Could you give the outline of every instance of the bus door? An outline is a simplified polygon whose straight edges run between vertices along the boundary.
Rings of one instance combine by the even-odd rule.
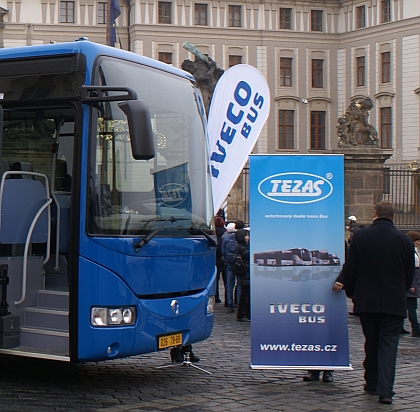
[[[3,129],[1,159],[2,175],[0,190],[1,203],[0,245],[0,268],[5,268],[9,281],[7,292],[8,315],[15,327],[8,339],[4,339],[0,352],[64,360],[69,360],[69,268],[71,264],[71,229],[75,123],[75,107],[68,103],[57,103],[53,106],[38,102],[32,105],[29,97],[25,102],[10,104],[3,102]]]

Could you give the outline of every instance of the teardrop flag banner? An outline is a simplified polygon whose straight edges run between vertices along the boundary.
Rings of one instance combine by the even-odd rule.
[[[210,108],[208,122],[210,169],[212,179],[214,212],[214,216],[222,205],[245,165],[252,150],[268,117],[270,108],[270,92],[265,78],[256,68],[245,64],[239,64],[228,69],[219,80],[214,91]]]

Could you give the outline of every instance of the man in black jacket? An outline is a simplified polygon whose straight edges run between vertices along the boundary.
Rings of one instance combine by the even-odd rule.
[[[385,404],[392,404],[393,389],[398,345],[402,324],[407,312],[406,303],[406,293],[411,285],[414,272],[414,251],[412,241],[403,233],[397,230],[393,225],[394,211],[392,204],[386,201],[381,201],[375,205],[374,220],[372,225],[354,234],[341,275],[347,296],[352,297],[354,302],[354,313],[359,316],[365,339],[365,346],[364,375],[366,383],[363,388],[367,393],[379,395],[379,402]]]

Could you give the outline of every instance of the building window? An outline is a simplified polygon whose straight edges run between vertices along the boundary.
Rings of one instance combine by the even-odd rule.
[[[311,111],[311,136],[310,149],[325,149],[325,121],[326,115],[324,111]]]
[[[159,52],[158,55],[158,60],[165,63],[170,64],[172,64],[172,53],[166,52]]]
[[[60,23],[73,23],[75,22],[74,15],[74,6],[76,4],[72,1],[60,1]]]
[[[237,6],[229,5],[228,20],[229,27],[241,27],[241,13],[242,9],[241,6]]]
[[[284,86],[291,87],[292,85],[292,63],[293,59],[291,58],[285,58],[281,57],[280,60],[280,86]]]
[[[229,55],[229,68],[242,63],[242,56],[238,55]]]
[[[382,23],[389,22],[391,21],[391,4],[390,0],[382,0],[381,3],[381,9],[382,19]]]
[[[364,28],[366,24],[365,19],[365,10],[366,12],[365,6],[359,6],[361,7],[357,7],[357,28]]]
[[[206,4],[196,3],[195,6],[195,25],[205,26],[209,25],[207,20],[208,16],[207,9],[208,11],[208,5]]]
[[[291,24],[291,19],[292,9],[290,8],[280,8],[280,29],[292,29]]]
[[[356,76],[357,78],[357,82],[356,80],[357,86],[365,86],[365,57],[363,56],[361,57],[357,57],[356,60],[357,69],[356,67],[357,74]]]
[[[106,24],[107,22],[107,3],[105,2],[98,2],[98,6],[97,19],[98,24]]]
[[[279,149],[294,149],[294,110],[279,110],[279,143],[278,145]]]
[[[381,122],[380,127],[380,134],[381,148],[386,149],[392,149],[392,107],[385,107],[380,109]]]
[[[311,31],[321,31],[323,30],[322,26],[323,26],[322,22],[323,12],[322,10],[311,10]]]
[[[323,64],[324,60],[322,59],[312,59],[312,87],[315,88],[323,88]]]
[[[381,57],[382,63],[381,61],[382,67],[382,83],[387,83],[391,82],[391,69],[390,52],[383,52],[385,53],[381,53]]]
[[[158,23],[163,24],[171,24],[172,22],[172,3],[170,2],[163,2],[159,1],[158,4]]]

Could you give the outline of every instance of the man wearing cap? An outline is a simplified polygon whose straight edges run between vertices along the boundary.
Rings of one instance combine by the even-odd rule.
[[[352,215],[348,217],[349,222],[348,223],[346,227],[348,231],[349,230],[354,227],[358,227],[357,226],[356,222],[357,220],[356,216]]]

